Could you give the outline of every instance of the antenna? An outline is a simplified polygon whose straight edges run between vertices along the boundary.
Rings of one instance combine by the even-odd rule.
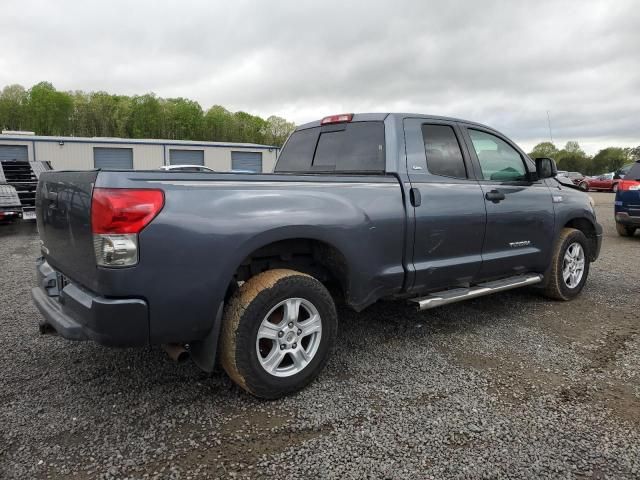
[[[548,110],[547,111],[548,124],[550,139],[551,143],[553,144],[552,128],[551,127],[550,114]]]

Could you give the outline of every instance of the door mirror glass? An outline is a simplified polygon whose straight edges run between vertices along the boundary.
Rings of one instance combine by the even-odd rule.
[[[557,167],[555,161],[550,158],[545,157],[541,158],[535,158],[536,170],[539,179],[555,177],[557,174]]]

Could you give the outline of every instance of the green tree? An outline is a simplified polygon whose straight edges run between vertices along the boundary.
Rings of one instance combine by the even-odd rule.
[[[218,105],[215,105],[206,112],[204,119],[204,138],[211,141],[231,141],[233,137],[233,118],[231,113],[223,107]]]
[[[560,170],[575,171],[587,173],[587,172],[590,167],[590,160],[589,158],[576,141],[568,141],[563,149],[557,153],[555,159]]]
[[[94,124],[94,120],[91,109],[90,100],[87,95],[80,91],[72,92],[73,107],[70,119],[69,132],[74,136],[96,136]]]
[[[0,129],[19,130],[24,129],[23,125],[26,119],[25,111],[25,107],[27,96],[25,89],[19,84],[5,86],[0,94]]]
[[[254,116],[245,112],[240,111],[233,114],[233,120],[234,132],[240,142],[244,142],[263,143],[266,131],[266,121],[258,116]]]
[[[202,108],[197,102],[182,98],[168,99],[162,103],[164,113],[163,138],[176,139],[196,140],[202,138],[202,130],[204,121]]]
[[[640,160],[640,146],[636,146],[638,147],[629,147],[624,149],[629,161],[636,161]]]
[[[127,130],[130,132],[130,136],[134,138],[161,138],[162,128],[162,109],[159,101],[155,94],[151,93],[140,96],[135,96],[131,98],[131,105]]]
[[[113,124],[113,136],[118,137],[127,138],[132,136],[132,133],[130,129],[131,124],[130,119],[132,107],[132,101],[130,97],[126,96],[113,96],[114,107],[113,108],[113,116],[112,120]]]
[[[27,119],[25,123],[30,129],[42,135],[63,135],[69,132],[70,119],[73,109],[73,99],[71,95],[65,92],[58,92],[51,83],[46,82],[42,82],[33,86],[29,91],[27,95],[26,109]]]
[[[629,156],[625,149],[616,147],[609,147],[599,151],[593,158],[592,162],[593,166],[593,174],[598,174],[616,171],[629,161]]]
[[[157,138],[265,143],[281,145],[295,126],[282,118],[273,116],[266,119],[244,112],[231,112],[219,105],[214,105],[205,113],[198,102],[185,98],[161,98],[152,93],[130,97],[102,92],[85,92],[81,91],[65,92],[57,91],[51,83],[40,82],[27,91],[20,85],[8,85],[0,93],[0,129],[30,129],[41,135],[63,135],[138,138]]]
[[[534,146],[533,150],[528,154],[532,159],[544,157],[553,158],[558,154],[558,150],[553,143],[549,142],[542,142]]]
[[[285,119],[277,116],[269,116],[266,121],[266,129],[265,142],[270,145],[281,146],[290,134],[295,128],[295,124],[289,122]]]

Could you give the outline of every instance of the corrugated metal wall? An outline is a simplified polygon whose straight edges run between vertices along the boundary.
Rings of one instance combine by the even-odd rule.
[[[28,150],[27,146],[21,145],[0,145],[0,160],[15,160],[28,161]]]
[[[110,169],[114,170],[123,169],[133,169],[133,150],[130,148],[116,148],[94,147],[94,164],[95,168]]]
[[[204,165],[204,150],[190,149],[175,149],[171,148],[170,151],[170,165]]]
[[[94,147],[123,148],[131,148],[133,152],[133,167],[138,170],[149,169],[157,169],[161,166],[170,164],[170,149],[204,151],[204,165],[217,171],[228,171],[232,169],[232,151],[257,152],[262,153],[263,172],[272,172],[276,159],[276,149],[254,149],[247,147],[192,146],[188,145],[154,144],[112,143],[97,142],[83,143],[63,141],[21,140],[12,140],[0,138],[0,145],[22,145],[27,147],[30,161],[50,161],[54,169],[71,169],[78,170],[94,168]],[[35,144],[35,156],[33,149]]]
[[[255,172],[257,173],[262,171],[262,154],[258,152],[238,151],[231,151],[232,161],[232,170],[242,170]]]

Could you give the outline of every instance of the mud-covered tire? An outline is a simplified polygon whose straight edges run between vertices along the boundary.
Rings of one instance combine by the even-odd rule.
[[[333,299],[323,284],[309,275],[288,269],[275,269],[258,274],[247,281],[234,293],[225,310],[220,341],[220,357],[223,368],[235,383],[254,396],[267,399],[275,399],[295,392],[305,387],[317,377],[326,364],[334,344],[337,332],[337,316]],[[309,302],[316,308],[321,320],[321,334],[317,350],[307,365],[300,372],[287,376],[276,376],[270,373],[262,366],[257,349],[258,331],[263,321],[276,305],[291,298],[303,299]]]
[[[590,245],[584,233],[579,230],[571,228],[563,228],[554,244],[551,264],[545,275],[545,285],[543,293],[546,297],[557,300],[567,301],[573,299],[580,293],[586,282],[588,276],[590,263]],[[571,288],[566,284],[563,275],[563,267],[565,254],[568,248],[576,242],[580,244],[584,253],[584,268],[581,279],[575,287]]]
[[[616,222],[616,230],[619,235],[625,237],[631,236],[635,235],[636,227],[631,226],[627,226]]]

